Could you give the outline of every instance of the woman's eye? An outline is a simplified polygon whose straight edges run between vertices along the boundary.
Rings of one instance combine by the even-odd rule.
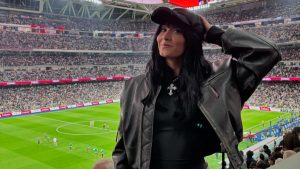
[[[177,28],[173,30],[175,31],[174,32],[178,33],[182,33],[183,31],[181,29]]]

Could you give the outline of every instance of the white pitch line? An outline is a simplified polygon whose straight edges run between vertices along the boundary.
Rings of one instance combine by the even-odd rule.
[[[64,123],[68,123],[57,127],[56,130],[59,133],[69,135],[100,135],[104,134],[113,133],[117,131],[118,130],[112,130],[108,129],[109,132],[99,133],[82,134],[68,133],[66,133],[59,131],[59,128],[64,127],[68,125],[77,125],[86,127],[89,125],[80,124],[80,123],[85,122],[90,122],[88,121],[80,121],[82,122],[78,123],[71,122],[55,119],[45,117],[37,116],[37,115],[33,117],[37,117],[49,120],[56,121]],[[118,122],[115,120],[93,120],[96,121],[105,121],[105,122],[109,121],[114,122]],[[95,128],[103,131],[104,129],[103,128],[95,127],[94,128]]]

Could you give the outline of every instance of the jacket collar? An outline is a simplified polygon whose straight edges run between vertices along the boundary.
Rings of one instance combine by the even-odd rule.
[[[143,104],[147,102],[148,99],[151,99],[150,97],[151,83],[150,73],[146,73],[145,77],[140,85],[140,89],[142,90],[138,90],[142,93],[140,93],[141,95],[142,100],[141,98],[141,100]],[[153,104],[152,102],[157,100],[155,99],[157,98],[159,93],[161,89],[161,86],[158,86],[157,90],[154,96],[154,100],[152,97],[151,105],[152,104]]]

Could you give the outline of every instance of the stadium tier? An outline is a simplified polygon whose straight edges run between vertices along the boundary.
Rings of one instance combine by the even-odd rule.
[[[33,126],[29,121],[37,121],[41,126],[45,122],[50,124],[46,134],[59,140],[54,147],[48,137],[41,138],[41,131],[34,132],[34,146],[42,144],[47,150],[67,151],[66,156],[70,155],[73,151],[78,153],[83,160],[89,159],[89,167],[93,161],[88,158],[96,159],[100,157],[96,141],[90,145],[84,141],[109,132],[110,136],[103,136],[102,140],[114,138],[117,127],[119,104],[106,105],[100,108],[97,105],[119,100],[124,81],[145,72],[146,65],[151,57],[152,42],[157,26],[150,21],[148,13],[143,13],[142,18],[136,19],[133,15],[138,9],[129,17],[122,18],[126,6],[115,10],[120,14],[112,20],[114,10],[99,14],[96,10],[87,17],[77,3],[73,10],[78,10],[76,16],[71,13],[71,7],[62,8],[58,12],[50,12],[49,7],[44,7],[44,13],[31,12],[26,9],[17,9],[12,6],[1,6],[4,2],[0,2],[0,118],[4,118],[0,122],[7,130],[30,130],[22,128],[26,125]],[[245,2],[236,6],[224,6],[214,10],[200,11],[194,11],[207,17],[210,22],[226,30],[230,28],[245,30],[268,38],[276,42],[282,54],[282,61],[272,69],[249,100],[245,103],[244,110],[245,118],[255,117],[257,120],[250,128],[257,125],[265,127],[264,120],[269,121],[273,120],[277,122],[285,119],[286,112],[293,112],[292,117],[287,117],[289,124],[297,124],[293,120],[296,113],[300,112],[300,0],[276,0],[250,1]],[[203,43],[205,59],[212,61],[231,56],[225,54],[219,46]],[[259,151],[258,147],[252,148],[248,146],[254,145],[252,138],[257,142],[259,133],[263,138],[264,128],[259,128],[259,131],[245,133],[246,144],[241,145],[248,150]],[[20,165],[10,166],[9,162],[0,161],[0,168],[5,165],[4,169],[27,168]],[[0,131],[0,140],[5,139],[8,144],[10,138],[15,141],[20,139]],[[104,156],[110,158],[112,144],[110,140],[102,144],[105,150],[109,149]],[[7,117],[30,114],[37,114],[31,117],[27,116],[23,127],[22,120]],[[211,169],[219,168],[219,156],[209,158],[218,165],[210,165]],[[69,137],[78,136],[89,138],[71,143]],[[72,132],[72,127],[81,132],[89,131],[98,134],[92,135]],[[269,111],[269,116],[259,117],[261,112],[255,110]],[[98,118],[98,111],[105,114],[106,121]],[[106,109],[106,106],[115,109],[112,117],[106,114],[112,109]],[[109,124],[112,128],[105,129],[99,125],[104,125],[104,122]],[[77,118],[79,112],[84,112],[83,119]],[[9,125],[15,121],[21,125],[16,127]],[[74,122],[69,122],[61,116],[68,118],[74,118]],[[65,168],[59,164],[51,168]],[[28,139],[20,134],[27,144]],[[62,115],[57,112],[43,113],[58,110]],[[58,7],[53,6],[53,11]],[[57,133],[62,134],[58,138]],[[46,6],[48,1],[44,0]],[[33,151],[38,153],[39,149]],[[36,160],[32,155],[28,155]],[[3,121],[8,119],[12,121]]]
[[[31,96],[21,92],[28,88],[20,85],[31,85],[30,88],[42,90],[42,84],[48,84],[44,88],[51,91],[61,93],[56,87],[57,83],[68,83],[61,86],[80,91],[77,87],[89,82],[94,82],[106,80],[122,80],[117,77],[132,77],[143,73],[150,56],[151,43],[156,26],[147,20],[130,21],[126,20],[116,21],[88,19],[47,14],[39,15],[19,12],[0,11],[0,50],[3,50],[0,54],[0,83],[4,101],[0,107],[0,112],[13,111],[43,107],[59,106],[59,102],[64,102],[58,98],[49,99],[43,103],[27,105],[26,101],[39,93],[32,92]],[[272,4],[266,6],[263,10],[270,9],[280,11],[274,15],[267,15],[258,4],[254,11],[258,14],[253,21],[247,14],[247,10],[232,13],[231,7],[223,11],[207,12],[207,17],[218,22],[220,18],[226,18],[234,15],[234,22],[227,20],[226,24],[220,21],[225,28],[234,27],[265,36],[277,42],[284,58],[263,80],[268,81],[291,81],[283,83],[267,82],[261,85],[256,95],[249,99],[248,105],[267,106],[279,108],[289,107],[298,108],[299,84],[297,80],[300,76],[300,46],[299,21],[293,19],[297,17],[291,13],[287,13],[277,6],[283,2],[279,1],[277,5]],[[205,48],[204,52],[206,59],[211,61],[230,56],[223,54],[218,46],[204,44]],[[277,89],[275,95],[286,91],[290,94],[295,101],[284,101],[279,97],[269,97],[275,94],[269,92],[269,88],[263,89],[265,84],[270,84]],[[12,107],[7,104],[16,98],[8,96],[15,90],[20,94],[24,103],[16,104]],[[273,22],[276,15],[281,16],[282,22]],[[94,100],[81,98],[80,102],[90,102]],[[98,98],[94,97],[95,101],[112,98],[104,97]],[[79,101],[73,100],[74,102],[66,101],[70,104],[77,104]],[[85,25],[89,25],[89,31],[84,31]],[[291,8],[290,3],[286,3],[286,8]],[[299,9],[292,7],[297,13]],[[118,97],[119,90],[114,97]]]

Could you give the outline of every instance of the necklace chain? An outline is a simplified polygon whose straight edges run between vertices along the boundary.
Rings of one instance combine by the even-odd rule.
[[[176,77],[176,78],[172,80],[172,83],[176,82],[179,78],[179,76]]]
[[[179,76],[178,76],[174,79],[173,79],[169,86],[167,88],[168,92],[169,91],[168,93],[171,97],[174,93],[172,92],[177,90],[177,86],[174,84],[179,78]]]

